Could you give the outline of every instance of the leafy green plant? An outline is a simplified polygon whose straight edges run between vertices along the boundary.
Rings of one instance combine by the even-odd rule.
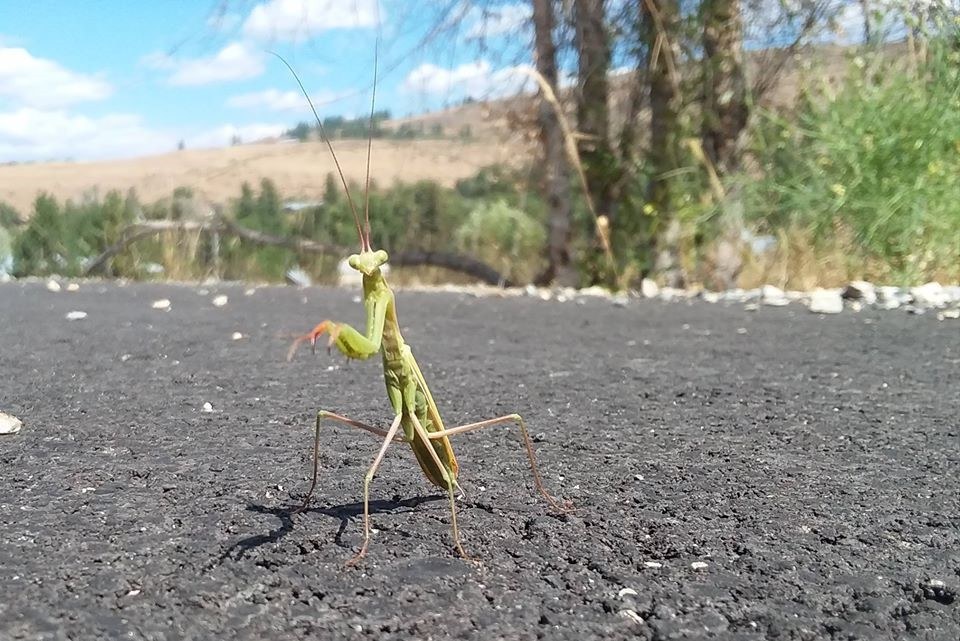
[[[826,89],[807,97],[795,123],[768,114],[761,131],[759,156],[765,176],[748,188],[748,211],[755,222],[769,231],[794,226],[809,229],[814,242],[827,249],[839,238],[854,240],[847,254],[852,265],[879,260],[889,265],[892,275],[907,283],[951,271],[956,277],[960,230],[957,196],[960,191],[960,53],[943,41],[933,43],[926,58],[909,60],[896,66],[888,63],[877,69],[866,58],[854,58],[850,78],[834,96]]]
[[[522,210],[510,206],[503,200],[479,205],[472,210],[463,224],[456,232],[458,246],[499,269],[502,273],[519,282],[530,281],[540,266],[540,257],[546,237],[543,225]]]

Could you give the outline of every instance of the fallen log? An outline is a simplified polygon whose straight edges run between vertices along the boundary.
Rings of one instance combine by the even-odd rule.
[[[299,254],[345,254],[352,253],[350,249],[303,238],[277,236],[246,228],[223,216],[218,215],[204,221],[145,221],[132,224],[122,230],[119,240],[95,258],[84,270],[85,275],[94,275],[104,271],[112,258],[122,252],[130,245],[145,238],[161,233],[173,231],[205,233],[217,233],[223,236],[233,236],[260,246],[282,247]],[[394,251],[390,255],[390,264],[397,267],[431,266],[443,268],[470,276],[487,284],[506,287],[514,286],[512,282],[488,264],[468,256],[454,253],[423,250]]]

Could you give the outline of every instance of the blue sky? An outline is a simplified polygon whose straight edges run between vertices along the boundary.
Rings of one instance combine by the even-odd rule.
[[[246,142],[275,135],[311,117],[289,71],[267,51],[279,51],[296,68],[322,115],[362,116],[369,110],[375,43],[381,41],[377,107],[398,116],[435,110],[460,102],[466,95],[480,100],[516,92],[526,79],[517,70],[531,63],[532,26],[530,0],[208,0],[143,2],[131,0],[0,0],[0,162],[120,158],[173,151],[181,139],[188,148],[224,146],[235,136]],[[830,0],[842,8],[837,17],[849,33],[862,27],[858,0]],[[762,26],[765,12],[778,13],[781,0],[750,0],[746,5]],[[761,39],[772,37],[760,27]]]
[[[127,157],[174,150],[181,139],[189,148],[226,145],[235,134],[247,141],[275,134],[309,117],[306,105],[287,69],[267,51],[279,51],[298,72],[322,115],[360,116],[368,111],[376,40],[381,42],[377,106],[398,116],[443,108],[471,95],[482,99],[517,87],[512,68],[529,60],[530,4],[522,1],[485,3],[493,8],[484,13],[467,0],[198,0],[191,2],[160,2],[47,0],[31,2],[0,0],[0,162]],[[440,24],[442,33],[430,39],[427,34]],[[442,29],[461,17],[455,30]]]

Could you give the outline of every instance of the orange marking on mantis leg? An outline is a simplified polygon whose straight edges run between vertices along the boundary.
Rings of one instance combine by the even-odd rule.
[[[330,338],[328,345],[328,352],[335,343],[340,330],[340,326],[332,321],[326,320],[317,325],[309,332],[295,339],[288,351],[287,360],[290,361],[301,343],[305,342],[309,342],[313,351],[315,352],[317,339],[324,333],[330,333]]]

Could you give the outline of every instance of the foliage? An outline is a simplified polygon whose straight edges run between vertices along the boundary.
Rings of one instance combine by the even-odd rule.
[[[79,275],[87,261],[118,240],[122,229],[136,218],[138,210],[135,194],[131,192],[126,199],[118,191],[110,191],[102,201],[95,197],[91,197],[78,204],[68,201],[62,208],[54,197],[44,193],[38,196],[34,205],[34,212],[27,225],[16,237],[13,246],[14,271],[17,275],[58,273],[65,275]]]
[[[342,116],[327,116],[322,121],[323,129],[330,138],[365,139],[369,137],[378,138],[384,137],[385,131],[382,126],[384,122],[390,119],[390,112],[386,110],[374,111],[372,119],[366,117],[356,118],[346,118]],[[288,137],[296,139],[302,142],[307,140],[312,136],[319,137],[318,126],[307,122],[301,122],[283,134]]]
[[[956,261],[960,244],[960,217],[955,199],[960,186],[960,52],[941,42],[932,47],[927,58],[878,72],[862,58],[855,58],[849,79],[834,96],[827,90],[809,94],[795,122],[768,114],[763,127],[759,154],[765,176],[748,189],[748,214],[761,229],[776,230],[791,226],[808,229],[815,244],[827,248],[839,238],[853,237],[847,256],[851,265],[879,259],[889,264],[892,274],[904,281],[918,281]]]
[[[522,282],[532,280],[539,265],[531,259],[540,252],[546,239],[545,229],[541,223],[520,209],[511,206],[503,199],[492,202],[486,202],[475,207],[455,234],[459,246],[468,253],[476,256],[495,267],[509,278]]]
[[[4,202],[0,202],[0,228],[5,228],[10,229],[22,225],[23,221],[18,211],[12,206]]]

